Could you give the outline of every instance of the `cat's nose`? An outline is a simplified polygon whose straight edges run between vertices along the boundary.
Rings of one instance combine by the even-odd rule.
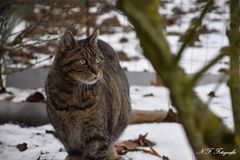
[[[92,72],[97,76],[99,75],[99,69],[97,65],[93,65],[90,67]]]

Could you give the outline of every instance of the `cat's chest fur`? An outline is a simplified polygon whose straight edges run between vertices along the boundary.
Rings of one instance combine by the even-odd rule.
[[[92,86],[86,86],[74,85],[71,87],[67,87],[67,89],[63,87],[62,87],[61,83],[59,84],[55,84],[51,86],[50,87],[50,93],[49,98],[50,96],[52,106],[57,110],[75,111],[83,111],[90,107],[92,108],[97,105],[99,104],[103,94],[101,94],[102,90],[101,89],[98,85]]]

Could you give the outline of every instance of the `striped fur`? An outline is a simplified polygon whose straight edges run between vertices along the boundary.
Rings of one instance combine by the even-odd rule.
[[[120,66],[118,59],[113,49],[105,42],[98,40],[97,44],[91,43],[94,41],[90,41],[92,37],[75,42],[73,41],[72,37],[67,37],[67,40],[61,42],[57,51],[54,61],[47,78],[46,83],[47,109],[49,118],[56,131],[58,137],[65,147],[72,160],[109,160],[114,159],[114,152],[113,150],[114,142],[121,134],[127,125],[130,112],[129,86],[124,72]],[[87,65],[83,65],[79,64],[79,59],[84,58],[88,61]],[[96,58],[101,56],[102,62],[96,65]],[[92,77],[97,77],[97,81],[93,82]]]

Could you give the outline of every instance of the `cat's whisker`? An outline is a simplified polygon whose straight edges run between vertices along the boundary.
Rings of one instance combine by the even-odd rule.
[[[78,98],[80,99],[82,88],[82,84],[79,82],[77,82],[78,86],[78,91],[79,95],[78,93]],[[80,103],[76,103],[78,104],[78,109],[80,107]]]
[[[76,100],[79,94],[79,90],[78,83],[77,81],[75,84],[75,88],[74,86],[75,90],[74,96],[76,97],[74,97]]]
[[[106,80],[103,78],[100,79],[102,87],[105,89],[109,88],[108,87]]]

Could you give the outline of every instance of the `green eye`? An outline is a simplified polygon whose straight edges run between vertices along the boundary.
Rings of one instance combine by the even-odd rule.
[[[96,62],[97,64],[101,62],[102,61],[100,57],[98,57],[97,59],[96,57]]]
[[[85,65],[86,64],[86,60],[84,59],[80,59],[79,62],[81,65]]]

